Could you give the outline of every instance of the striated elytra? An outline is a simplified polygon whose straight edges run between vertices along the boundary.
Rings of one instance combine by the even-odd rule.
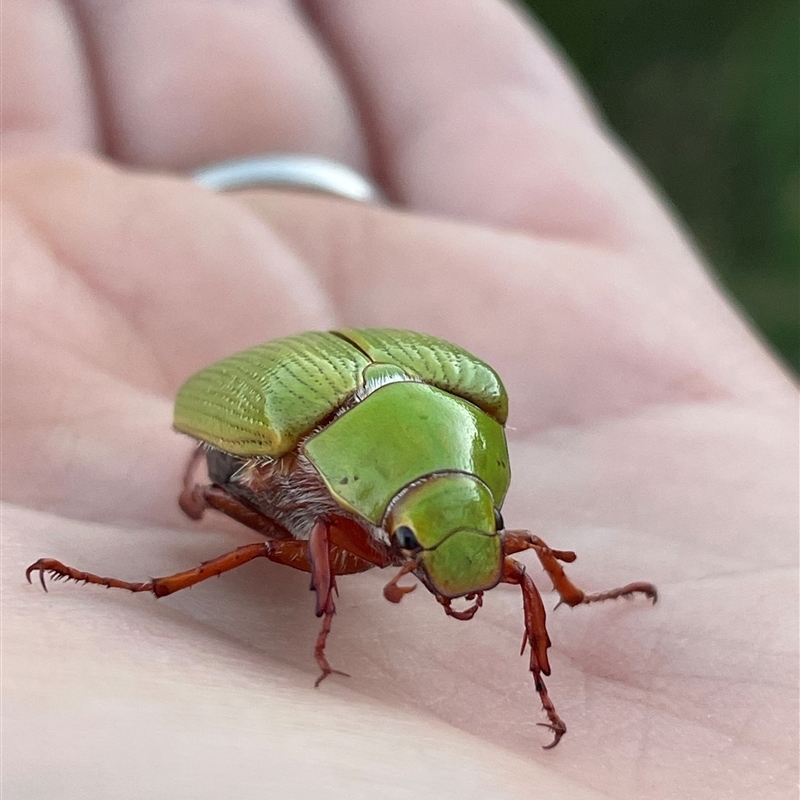
[[[400,569],[384,588],[384,597],[395,603],[416,586],[399,584],[404,575],[414,575],[433,595],[450,617],[468,621],[482,605],[484,593],[502,582],[520,586],[523,595],[524,645],[530,648],[529,668],[554,737],[548,748],[557,744],[567,729],[549,697],[542,676],[550,674],[545,612],[539,592],[513,554],[533,549],[563,602],[571,606],[641,593],[655,601],[658,593],[652,584],[642,582],[588,595],[570,583],[559,562],[575,561],[573,552],[554,550],[527,530],[505,530],[501,510],[511,477],[504,427],[508,413],[508,398],[499,376],[489,365],[459,347],[429,335],[394,329],[344,329],[285,337],[249,349],[205,368],[187,380],[176,397],[174,427],[199,443],[185,473],[179,505],[191,517],[198,520],[209,507],[222,512],[260,533],[261,539],[184,572],[139,583],[97,576],[45,558],[29,566],[27,576],[38,571],[44,587],[44,574],[140,592],[147,591],[161,597],[261,557],[310,573],[321,625],[314,653],[321,672],[316,684],[332,672],[324,651],[335,612],[336,576],[394,566]],[[196,485],[194,475],[203,460],[211,482]],[[469,604],[460,610],[451,603],[465,597]]]

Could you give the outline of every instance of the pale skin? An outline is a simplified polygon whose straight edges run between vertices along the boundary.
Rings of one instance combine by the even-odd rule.
[[[653,191],[604,130],[564,66],[529,23],[500,3],[415,0],[191,5],[78,3],[78,17],[59,4],[5,0],[3,11],[3,737],[3,785],[13,796],[163,796],[704,798],[793,796],[797,780],[797,396],[795,387],[721,294]],[[129,581],[176,572],[253,540],[252,532],[209,512],[199,525],[181,515],[176,498],[192,442],[170,431],[171,397],[188,374],[236,350],[281,334],[343,325],[415,327],[455,341],[494,364],[510,391],[513,483],[504,514],[508,527],[529,528],[554,547],[578,552],[569,576],[587,592],[644,579],[657,584],[660,598],[559,610],[533,555],[520,555],[545,595],[552,646],[550,692],[570,730],[557,749],[544,753],[543,715],[519,651],[522,600],[514,586],[497,587],[468,624],[449,619],[422,588],[393,606],[381,596],[385,570],[343,578],[327,657],[351,678],[332,676],[314,691],[316,618],[305,574],[259,561],[165,599],[56,584],[47,595],[24,581],[24,567],[42,555]],[[315,152],[373,173],[397,208],[363,206],[320,196],[264,190],[219,197],[195,187],[180,174],[196,165],[255,152]]]

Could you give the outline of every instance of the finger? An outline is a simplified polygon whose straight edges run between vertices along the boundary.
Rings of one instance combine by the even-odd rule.
[[[317,25],[330,42],[352,84],[367,129],[373,133],[378,173],[395,199],[409,207],[531,231],[546,237],[569,238],[615,246],[637,237],[649,242],[670,234],[662,214],[642,182],[601,131],[564,63],[529,20],[510,5],[498,0],[386,3],[374,3],[369,0],[306,0]]]
[[[75,149],[94,149],[98,143],[97,123],[89,83],[88,69],[80,42],[77,22],[67,6],[54,0],[33,3],[28,0],[4,0],[0,30],[0,72],[3,76],[2,142],[4,158]]]
[[[80,0],[78,4],[93,60],[93,71],[103,118],[107,153],[124,162],[171,169],[186,169],[220,159],[261,152],[308,152],[340,159],[358,168],[365,165],[357,123],[345,90],[304,21],[289,2],[273,0],[244,4],[218,0],[201,4]]]
[[[24,319],[61,332],[62,340],[89,354],[98,368],[148,389],[173,391],[191,372],[224,355],[282,333],[331,325],[334,313],[317,280],[277,237],[228,198],[212,194],[183,180],[126,174],[95,161],[75,160],[17,163],[3,170],[5,196],[31,232],[43,241],[42,271],[34,280],[23,258],[8,264],[20,277],[19,294],[9,305]],[[130,360],[119,361],[119,351],[132,343],[139,345],[148,368],[132,370]]]

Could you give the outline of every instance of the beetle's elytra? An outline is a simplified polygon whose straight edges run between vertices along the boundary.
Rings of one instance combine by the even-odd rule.
[[[550,674],[545,611],[539,592],[513,554],[534,550],[562,601],[570,606],[642,593],[655,602],[658,594],[652,584],[640,582],[588,596],[570,582],[559,563],[574,561],[575,553],[550,549],[541,539],[525,530],[505,530],[500,512],[511,478],[504,428],[509,403],[501,380],[490,366],[456,346],[428,335],[393,329],[344,329],[328,333],[312,332],[275,340],[229,357],[193,375],[177,392],[174,428],[199,442],[187,469],[179,503],[187,515],[198,520],[208,507],[222,512],[260,533],[261,539],[187,571],[141,583],[101,577],[66,566],[52,559],[41,559],[27,568],[28,581],[33,571],[62,578],[164,596],[261,557],[310,573],[316,596],[316,615],[323,618],[315,649],[321,680],[333,672],[323,652],[335,610],[336,576],[394,566],[400,569],[384,588],[385,598],[396,603],[416,585],[400,585],[401,577],[413,574],[434,596],[450,617],[468,621],[482,605],[484,593],[500,583],[517,584],[522,590],[526,646],[530,648],[529,667],[554,739],[547,747],[555,746],[567,730],[549,697],[542,676]],[[204,459],[211,483],[198,486],[193,477]],[[464,596],[472,604],[464,610],[453,608],[450,601]]]

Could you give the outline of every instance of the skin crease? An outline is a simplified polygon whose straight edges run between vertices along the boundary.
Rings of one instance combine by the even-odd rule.
[[[2,520],[4,789],[12,796],[326,797],[787,798],[798,778],[797,394],[791,383],[714,285],[673,219],[600,123],[567,69],[531,22],[497,0],[268,2],[116,3],[5,0],[3,12]],[[380,596],[388,571],[343,578],[328,656],[352,678],[330,678],[315,692],[312,649],[317,627],[306,575],[259,562],[165,600],[56,584],[47,595],[23,582],[24,568],[41,555],[128,580],[170,574],[254,539],[246,530],[210,514],[199,527],[181,515],[175,501],[190,441],[170,432],[172,395],[187,375],[216,359],[276,335],[337,325],[414,327],[455,341],[492,363],[509,387],[513,481],[504,514],[508,527],[529,527],[555,547],[579,553],[568,574],[588,592],[639,579],[656,582],[661,600],[552,611],[554,595],[545,593],[552,647],[549,692],[570,730],[557,749],[544,753],[543,715],[519,651],[522,601],[515,587],[498,586],[469,625],[449,620],[422,588],[393,607]],[[316,152],[373,172],[398,208],[367,207],[314,195],[266,191],[219,197],[192,186],[180,171],[241,153]],[[550,589],[533,558],[522,557],[543,592]]]

